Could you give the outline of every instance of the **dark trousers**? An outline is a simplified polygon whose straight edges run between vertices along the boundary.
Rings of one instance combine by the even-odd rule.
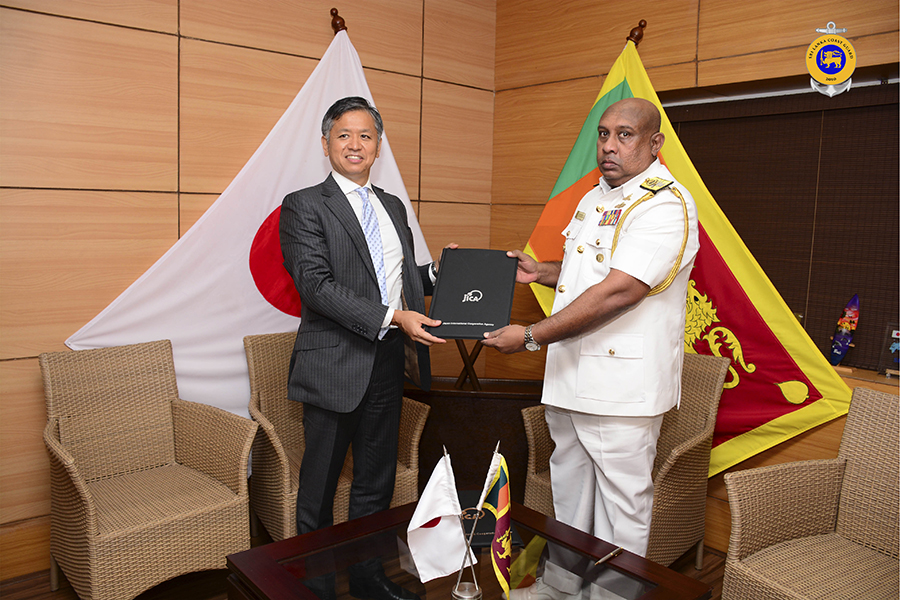
[[[388,509],[393,493],[396,471],[398,435],[403,389],[404,349],[402,334],[397,330],[390,330],[383,340],[377,342],[376,356],[368,388],[359,406],[349,413],[339,413],[304,403],[305,450],[300,469],[296,511],[298,535],[332,525],[335,492],[348,448],[352,442],[353,474],[349,505],[349,518],[353,519]]]

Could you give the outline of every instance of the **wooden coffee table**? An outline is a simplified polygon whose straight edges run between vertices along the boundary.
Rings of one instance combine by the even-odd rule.
[[[423,584],[410,572],[412,563],[406,548],[406,528],[415,508],[415,502],[386,511],[228,556],[228,599],[233,600],[274,600],[289,599],[320,600],[304,583],[316,578],[333,582],[336,600],[349,599],[347,567],[371,558],[380,558],[386,574],[397,584],[417,594],[423,600],[449,600],[458,575],[435,579]],[[626,551],[598,567],[593,566],[594,561],[615,549],[613,545],[586,534],[516,503],[512,503],[512,521],[525,546],[537,538],[570,549],[582,557],[581,566],[571,569],[585,580],[585,600],[598,597],[621,598],[628,600],[703,600],[711,597],[710,586]],[[485,600],[501,600],[501,589],[493,572],[489,552],[485,549],[479,556],[475,571]],[[462,581],[472,581],[471,571],[467,568]],[[514,556],[524,553],[524,547],[513,548]]]

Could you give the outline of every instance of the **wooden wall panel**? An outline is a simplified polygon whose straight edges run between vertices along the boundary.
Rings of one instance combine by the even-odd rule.
[[[697,86],[697,64],[694,62],[689,62],[659,67],[652,67],[647,69],[648,75],[654,89],[657,93],[669,90],[685,89]]]
[[[518,0],[497,3],[496,90],[605,74],[621,51],[631,28],[636,26],[641,18],[647,20],[648,26],[640,49],[645,68],[694,60],[698,0],[675,0],[663,3],[644,0],[622,3],[589,3],[577,0]]]
[[[365,74],[375,103],[382,116],[388,141],[404,182],[408,194],[411,199],[420,199],[420,170],[421,102],[421,80],[409,76],[366,69]]]
[[[491,204],[492,138],[494,93],[444,83],[425,80],[423,86],[422,119],[422,201]]]
[[[601,88],[602,80],[598,76],[583,79],[497,92],[494,113],[492,198],[493,204],[545,204],[586,118]]]
[[[726,84],[736,81],[750,81],[791,76],[798,74],[801,66],[805,71],[804,52],[802,48],[789,48],[748,55],[734,56],[717,59],[713,59],[700,62],[697,67],[698,72],[697,81],[700,87],[712,86]]]
[[[38,518],[9,525],[0,525],[0,581],[4,581],[39,571],[49,569],[50,563],[50,549],[49,545],[50,531],[50,516]]]
[[[58,0],[4,0],[4,5],[45,13],[161,32],[176,33],[178,29],[178,0],[130,0],[126,3],[119,0],[67,0],[63,3]]]
[[[4,186],[53,187],[136,190],[174,190],[176,186],[177,136],[177,42],[175,37],[0,8],[0,128],[3,132],[3,143],[0,147],[0,170]]]
[[[429,248],[433,256],[438,257],[445,246],[451,242],[458,243],[461,247],[474,248],[489,248],[491,231],[491,207],[486,205],[421,202],[419,206],[419,222]]]
[[[333,32],[330,26],[330,7],[320,3],[302,0],[295,2],[272,2],[268,0],[179,0],[181,35],[188,37],[246,47],[257,48],[318,59],[323,55],[333,36]]]
[[[64,349],[63,341],[97,314],[158,259],[177,239],[177,198],[174,194],[11,189],[1,189],[0,197],[0,328],[3,332],[0,348],[1,359],[35,356],[41,352]]]
[[[758,73],[763,74],[767,71],[768,61],[765,56],[746,56],[786,48],[800,48],[793,74],[807,73],[804,51],[819,34],[814,30],[825,27],[829,21],[835,22],[837,27],[848,29],[843,35],[851,41],[861,36],[897,31],[900,12],[897,2],[892,0],[873,0],[865,2],[848,2],[844,0],[825,0],[814,2],[784,2],[780,0],[762,0],[750,3],[736,3],[730,0],[704,0],[700,6],[697,51],[700,61],[735,56],[744,56],[746,62],[757,63]],[[746,81],[737,72],[731,81]],[[778,77],[771,75],[754,77],[758,79]],[[897,60],[895,39],[893,61]]]
[[[858,56],[857,67],[877,65],[888,65],[897,61],[900,44],[897,31],[851,39]]]
[[[665,2],[633,2],[616,6],[593,5],[575,0],[502,0],[498,2],[495,80],[497,91],[605,74],[619,53],[630,29],[642,18],[649,22],[638,51],[658,91],[752,81],[807,74],[804,51],[830,19],[848,30],[845,34],[856,47],[859,67],[896,63],[898,52],[898,4],[885,0],[862,4],[839,1],[787,3],[776,0],[739,4],[726,0]],[[696,67],[705,75],[692,82],[685,63],[700,62]],[[651,72],[656,69],[669,76],[669,67],[675,67],[670,82]]]
[[[332,40],[330,8],[336,5],[310,0],[290,2],[273,2],[269,0],[181,0],[181,35],[190,37],[320,59]],[[349,36],[365,67],[421,76],[422,22],[422,0],[370,0],[366,2],[339,6],[340,15],[345,19]]]
[[[179,213],[179,238],[187,232],[218,198],[219,194],[180,194],[178,207]]]
[[[491,247],[495,249],[511,250],[520,249],[524,250],[526,244],[544,208],[539,205],[493,204],[491,210]]]
[[[317,64],[314,60],[184,39],[182,51],[181,118],[181,191],[221,194],[260,145],[298,93]],[[383,116],[391,147],[411,198],[416,196],[418,185],[420,86],[418,79],[398,74],[367,70],[366,75],[372,94]],[[313,143],[315,152],[321,152],[318,136]]]
[[[0,507],[0,520],[5,524],[49,514],[50,505],[49,487],[50,483],[49,462],[42,438],[43,430],[47,419],[38,361],[34,359],[0,362],[0,397],[4,398],[0,406],[0,437],[3,441],[3,450],[0,454]]]
[[[495,7],[481,0],[425,0],[423,75],[427,78],[462,84],[488,90],[494,90]],[[455,60],[446,60],[451,55]]]
[[[221,193],[238,173],[285,111],[315,67],[317,61],[255,50],[184,39],[181,45],[180,190],[186,192]]]

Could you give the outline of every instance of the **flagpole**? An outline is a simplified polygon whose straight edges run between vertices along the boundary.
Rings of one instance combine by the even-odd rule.
[[[483,490],[476,507],[475,520],[466,542],[466,552],[460,569],[456,586],[458,588],[461,580],[462,574],[464,570],[466,561],[469,557],[471,550],[471,542],[473,538],[478,521],[481,515],[481,509],[490,481],[486,481],[485,487]],[[470,564],[476,588],[478,587],[477,580],[475,576],[474,564]],[[498,441],[492,455],[492,463],[493,461],[493,456],[497,455],[499,450],[500,441]],[[460,519],[461,524],[463,524],[461,517]],[[490,475],[490,466],[489,473]]]
[[[471,532],[466,544],[466,548],[455,588],[459,588],[460,581],[465,568],[466,563],[469,559],[470,554]],[[458,517],[464,540],[466,538],[465,526],[461,512]],[[476,590],[478,589],[477,578],[474,569],[474,563],[470,562],[474,585]],[[472,533],[474,533],[475,527],[480,513],[476,513],[476,520],[474,525],[473,523]],[[445,457],[448,454],[445,446],[442,446]]]

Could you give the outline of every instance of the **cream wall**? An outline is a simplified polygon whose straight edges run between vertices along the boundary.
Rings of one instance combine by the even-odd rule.
[[[472,247],[523,247],[589,108],[630,29],[642,18],[649,22],[639,51],[658,92],[804,74],[803,50],[829,19],[848,29],[862,67],[898,61],[897,2],[835,0],[739,3],[722,0],[641,0],[603,5],[582,0],[377,0],[345,3],[304,0],[0,0],[0,580],[48,568],[49,474],[41,433],[45,418],[37,354],[64,348],[63,341],[102,309],[162,255],[217,197],[267,134],[332,40],[329,9],[338,6],[362,61],[374,97],[384,115],[395,156],[432,253],[451,240]],[[477,368],[486,376],[540,379],[544,353],[509,358],[483,351]],[[458,375],[462,363],[452,345],[432,354],[437,375]],[[538,307],[525,289],[517,293],[513,320],[525,323],[538,318]],[[833,434],[820,445],[837,452]]]

